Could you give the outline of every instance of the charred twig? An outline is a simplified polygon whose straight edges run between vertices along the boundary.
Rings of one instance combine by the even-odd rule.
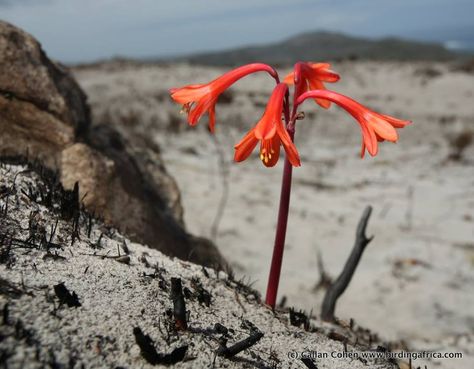
[[[4,325],[8,325],[9,323],[9,304],[7,301],[4,306],[2,310],[2,324]]]
[[[211,295],[202,285],[202,283],[196,278],[192,278],[191,281],[191,285],[196,293],[192,294],[197,298],[198,302],[207,306],[208,308],[211,304],[212,297]]]
[[[112,259],[124,264],[130,264],[130,260],[131,260],[129,255],[120,255],[120,253],[117,254],[119,255],[111,255],[105,254],[87,253],[83,253],[82,255],[97,257],[101,258],[102,259]]]
[[[222,342],[217,351],[217,356],[222,356],[226,358],[231,358],[243,351],[251,347],[257,343],[264,335],[260,330],[254,330],[250,335],[250,336],[240,341],[229,347],[228,347]]]
[[[305,366],[309,369],[317,369],[317,367],[313,360],[310,358],[301,358],[301,360]]]
[[[171,278],[171,292],[170,296],[173,303],[173,315],[175,322],[176,328],[183,330],[187,330],[187,324],[186,307],[182,288],[181,279],[179,278]]]
[[[63,283],[59,283],[58,285],[54,285],[54,289],[55,293],[59,300],[61,304],[65,304],[69,307],[78,307],[82,306],[77,295],[75,292],[70,292]]]
[[[327,321],[334,321],[334,313],[337,300],[345,290],[350,282],[364,250],[373,238],[373,236],[368,238],[366,235],[366,229],[372,210],[372,206],[367,206],[359,222],[356,233],[356,238],[354,246],[350,255],[341,273],[334,283],[329,287],[324,298],[322,306],[321,315],[322,320]]]
[[[92,248],[96,248],[97,249],[102,248],[101,242],[104,234],[103,235],[103,231],[99,236],[98,241],[97,239],[96,243],[92,244],[91,245]]]
[[[289,312],[289,316],[290,324],[294,326],[300,327],[302,325],[305,330],[308,331],[310,327],[310,317],[306,315],[303,311],[297,311],[290,307]]]
[[[176,348],[172,352],[168,354],[162,354],[157,352],[152,339],[147,335],[143,333],[139,327],[136,327],[132,330],[135,337],[135,340],[140,349],[142,356],[147,362],[153,365],[159,365],[157,364],[168,365],[172,365],[177,363],[183,360],[185,356],[188,346],[186,345]]]
[[[90,212],[88,215],[87,233],[88,238],[90,238],[91,237],[92,225],[93,216]]]
[[[47,239],[46,248],[46,249],[49,254],[50,249],[50,245],[54,245],[52,241],[56,233],[58,225],[59,219],[57,219],[54,226],[52,224],[50,227],[50,236],[48,241]]]

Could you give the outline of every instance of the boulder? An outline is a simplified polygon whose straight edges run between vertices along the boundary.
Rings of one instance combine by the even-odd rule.
[[[169,255],[207,265],[225,265],[217,249],[210,241],[192,236],[185,229],[179,190],[173,178],[167,173],[157,147],[144,138],[123,137],[110,125],[91,125],[91,118],[86,96],[67,69],[63,66],[50,60],[36,40],[32,36],[10,24],[0,20],[0,157],[21,157],[39,161],[43,165],[59,173],[62,185],[71,191],[77,181],[79,185],[79,196],[88,211],[100,217],[107,223],[123,231],[133,240],[144,243]]]

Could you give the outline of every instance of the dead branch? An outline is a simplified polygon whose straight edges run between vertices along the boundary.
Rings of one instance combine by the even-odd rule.
[[[356,233],[355,243],[351,253],[341,273],[334,283],[329,287],[324,298],[321,311],[321,319],[325,321],[334,321],[334,313],[337,301],[346,289],[350,282],[364,250],[373,238],[373,236],[368,238],[366,235],[366,229],[372,210],[372,206],[367,206],[359,222]]]

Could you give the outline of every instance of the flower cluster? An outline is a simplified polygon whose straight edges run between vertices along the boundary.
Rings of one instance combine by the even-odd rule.
[[[171,89],[170,93],[173,100],[183,105],[183,109],[188,115],[188,121],[189,125],[195,125],[203,115],[207,112],[209,116],[209,130],[214,133],[215,121],[215,105],[220,95],[233,84],[240,79],[250,74],[258,72],[266,72],[275,79],[276,85],[270,97],[263,115],[257,123],[235,147],[235,161],[239,162],[244,160],[252,153],[258,142],[260,142],[260,158],[263,164],[268,167],[274,166],[279,159],[280,147],[283,146],[288,160],[293,166],[300,166],[300,160],[298,152],[293,142],[293,131],[295,122],[298,117],[298,107],[308,98],[312,99],[320,106],[326,109],[330,107],[331,102],[337,104],[353,116],[360,125],[362,136],[361,158],[367,152],[374,157],[378,151],[378,142],[386,141],[395,142],[399,139],[395,128],[404,128],[410,121],[402,120],[386,115],[375,112],[346,96],[326,89],[324,83],[334,83],[340,79],[339,75],[330,69],[330,64],[320,63],[297,62],[292,73],[287,75],[281,84],[276,70],[264,63],[254,63],[240,67],[228,72],[206,84],[194,84]],[[288,85],[294,85],[293,107],[290,115],[288,92]]]
[[[303,115],[297,112],[300,105],[309,98],[322,108],[328,109],[333,102],[346,110],[360,125],[362,136],[361,158],[367,152],[374,157],[378,151],[378,142],[385,141],[395,142],[399,139],[395,128],[403,128],[411,122],[375,112],[346,96],[326,89],[324,83],[333,83],[339,80],[339,75],[330,69],[330,65],[326,63],[297,62],[292,73],[289,73],[281,83],[277,73],[272,67],[261,63],[250,64],[237,68],[206,84],[194,84],[170,90],[172,99],[183,105],[183,110],[187,112],[189,125],[195,125],[207,111],[209,118],[209,130],[214,133],[215,121],[215,105],[220,95],[235,82],[250,74],[263,71],[275,79],[276,84],[261,118],[235,146],[235,161],[239,162],[248,158],[260,141],[260,159],[265,166],[272,167],[278,162],[281,146],[285,149],[286,158],[283,170],[282,185],[275,240],[266,296],[266,302],[270,307],[275,308],[280,276],[288,217],[291,187],[292,168],[300,165],[300,157],[293,141],[295,130],[295,124]],[[292,106],[290,111],[289,86],[294,84]]]

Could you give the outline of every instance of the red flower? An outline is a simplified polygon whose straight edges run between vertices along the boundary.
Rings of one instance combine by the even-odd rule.
[[[300,166],[300,158],[290,136],[282,122],[282,118],[283,100],[288,89],[287,85],[283,83],[279,83],[274,89],[266,108],[265,112],[260,120],[235,147],[235,154],[234,159],[238,162],[245,160],[252,152],[260,140],[260,158],[265,166],[270,167],[274,166],[278,162],[280,151],[280,143],[283,147],[290,162],[293,166]]]
[[[295,100],[301,95],[307,91],[312,90],[324,90],[326,89],[323,82],[327,82],[332,83],[336,82],[341,78],[338,74],[330,70],[330,64],[325,63],[297,62],[294,67],[294,72],[289,73],[285,78],[284,82],[290,85],[294,83],[296,87],[294,96]],[[322,107],[326,109],[330,107],[330,101],[316,98],[315,102]]]
[[[370,155],[375,156],[378,151],[378,143],[385,140],[395,142],[399,139],[395,128],[402,128],[411,123],[410,121],[402,120],[386,115],[374,112],[348,97],[328,90],[317,90],[313,91],[309,91],[300,96],[294,104],[298,105],[308,98],[313,98],[322,99],[334,102],[343,108],[348,112],[359,122],[362,132],[363,137],[361,151],[361,156],[363,158],[366,148]]]
[[[226,73],[212,81],[206,84],[197,84],[189,85],[179,88],[174,88],[170,89],[171,98],[175,101],[183,105],[183,109],[188,113],[188,123],[193,126],[196,125],[200,118],[207,112],[209,113],[209,130],[214,133],[215,119],[215,105],[220,94],[230,87],[233,83],[249,74],[261,71],[266,71],[279,82],[276,71],[271,67],[265,64],[259,63],[254,63],[239,67]]]

